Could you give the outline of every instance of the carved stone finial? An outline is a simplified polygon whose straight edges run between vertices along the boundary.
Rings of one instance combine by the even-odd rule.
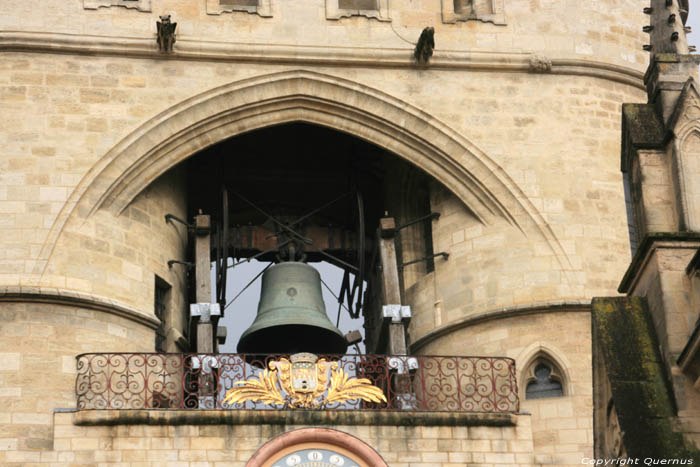
[[[552,67],[552,63],[550,59],[543,55],[534,54],[529,56],[529,68],[531,72],[536,73],[547,73],[551,71]]]
[[[649,47],[643,49],[649,51],[653,54],[688,54],[689,50],[686,37],[687,31],[684,24],[687,18],[688,10],[688,0],[649,0],[651,6],[644,8],[644,12],[650,16],[650,24],[642,29],[649,34],[650,39]]]
[[[416,61],[423,64],[427,64],[432,56],[435,45],[434,38],[434,27],[426,27],[422,31],[414,50],[414,57]]]
[[[172,52],[175,41],[175,31],[177,24],[170,21],[171,15],[164,15],[159,17],[161,21],[157,22],[157,41],[160,51],[166,53]]]

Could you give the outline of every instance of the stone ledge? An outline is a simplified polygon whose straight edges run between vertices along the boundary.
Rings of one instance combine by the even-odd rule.
[[[647,234],[641,242],[627,270],[624,275],[618,288],[618,293],[629,293],[632,289],[645,265],[646,265],[655,249],[659,247],[675,248],[696,248],[700,247],[700,233],[696,232],[653,232]]]
[[[164,409],[162,410],[83,410],[73,412],[73,424],[83,426],[144,425],[255,425],[259,424],[276,425],[376,425],[399,426],[517,426],[518,416],[525,414],[502,413],[413,412],[368,410],[188,410]]]
[[[412,58],[413,48],[357,48],[332,46],[328,47],[293,45],[234,43],[207,41],[179,38],[172,53],[164,54],[158,51],[155,38],[136,38],[50,33],[31,31],[0,31],[0,51],[15,51],[117,56],[166,59],[269,63],[300,65],[364,66],[384,68],[413,68],[417,66]],[[444,51],[437,50],[431,59],[429,68],[501,72],[543,73],[531,64],[532,53],[452,50]],[[594,60],[546,57],[551,63],[546,72],[557,75],[579,75],[615,81],[644,90],[643,73],[632,68]]]
[[[422,336],[410,345],[411,353],[417,353],[419,349],[438,338],[463,328],[489,321],[510,318],[516,316],[545,313],[558,312],[590,312],[590,300],[573,300],[571,301],[558,301],[535,303],[511,306],[483,312],[461,318],[448,323],[429,332]]]
[[[130,320],[155,330],[160,325],[160,321],[128,307],[114,300],[109,299],[85,293],[59,289],[34,286],[0,286],[0,302],[44,303],[85,308],[108,313]]]

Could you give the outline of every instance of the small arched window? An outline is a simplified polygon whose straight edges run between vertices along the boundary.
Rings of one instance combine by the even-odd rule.
[[[564,396],[564,387],[562,377],[562,373],[556,365],[549,359],[543,356],[534,359],[528,366],[525,373],[526,377],[525,382],[526,386],[525,395],[525,399],[538,399]]]

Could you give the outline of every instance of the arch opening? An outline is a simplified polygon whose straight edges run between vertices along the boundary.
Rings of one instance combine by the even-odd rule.
[[[425,112],[380,91],[334,76],[300,70],[293,70],[240,81],[219,87],[193,97],[159,114],[123,140],[100,159],[80,183],[57,218],[41,251],[36,267],[38,273],[44,272],[69,217],[79,223],[93,216],[122,216],[149,185],[177,167],[185,169],[187,160],[222,141],[259,130],[296,122],[333,129],[362,141],[372,141],[377,148],[397,156],[396,160],[417,166],[422,177],[428,174],[438,180],[444,190],[466,207],[475,222],[487,226],[506,222],[528,241],[544,238],[562,266],[571,268],[566,255],[541,215],[502,168],[457,132]],[[421,263],[404,272],[404,277],[420,267]]]
[[[362,327],[368,352],[382,352],[385,345],[377,330],[382,301],[379,274],[378,228],[381,218],[392,217],[397,227],[395,241],[401,290],[434,269],[431,217],[430,186],[440,183],[411,164],[386,150],[351,135],[302,121],[268,127],[232,137],[199,152],[171,170],[185,174],[184,189],[188,220],[201,213],[211,215],[212,233],[211,260],[230,270],[254,260],[263,263],[299,261],[317,265],[329,275],[330,265],[342,269],[341,278],[336,277],[334,296],[343,302],[325,310],[333,324],[339,322],[336,313],[341,315],[346,328],[340,327],[343,333]],[[240,327],[251,324],[246,320],[231,320],[227,315],[239,316],[240,302],[231,304],[231,300],[245,287],[248,278],[227,273],[235,283],[221,285],[214,298],[225,309],[223,321],[237,328],[230,335],[240,335]],[[195,303],[195,285],[189,280],[189,303]],[[248,299],[244,307],[248,309],[258,307]],[[348,325],[347,316],[361,320]],[[189,336],[194,334],[194,323],[190,323]],[[219,275],[215,274],[213,283],[219,282]],[[231,343],[224,346],[231,351]]]
[[[559,364],[546,352],[540,351],[530,359],[530,361],[523,367],[521,380],[526,400],[562,397],[568,395],[567,386],[568,383],[565,372]]]

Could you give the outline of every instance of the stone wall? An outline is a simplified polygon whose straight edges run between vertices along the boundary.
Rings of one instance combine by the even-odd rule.
[[[242,44],[280,44],[397,49],[401,50],[412,49],[421,31],[426,26],[435,26],[438,49],[479,51],[486,50],[513,51],[534,50],[554,58],[577,58],[621,64],[643,70],[648,59],[640,47],[648,39],[639,27],[649,21],[641,10],[647,3],[639,0],[599,0],[585,4],[519,0],[506,1],[504,7],[505,24],[497,25],[486,22],[444,22],[445,14],[452,10],[452,2],[398,0],[390,2],[389,22],[358,16],[331,20],[327,19],[328,0],[311,0],[291,7],[283,0],[264,0],[270,5],[268,17],[238,12],[220,14],[216,0],[205,0],[184,4],[176,0],[138,0],[142,10],[109,5],[121,2],[101,0],[35,0],[17,4],[4,2],[0,30],[47,32],[78,35],[87,34],[131,38],[155,38],[158,15],[171,14],[173,21],[178,23],[178,41],[175,47],[184,47],[184,41],[217,41]],[[83,9],[91,4],[97,4],[105,7]]]
[[[129,465],[214,466],[243,467],[248,459],[266,442],[280,434],[306,426],[287,423],[269,424],[231,424],[230,420],[245,418],[229,414],[208,412],[183,414],[176,411],[158,412],[151,416],[148,423],[125,423],[117,410],[95,413],[57,413],[53,415],[54,431],[53,448],[42,452],[29,450],[0,451],[0,461],[5,465],[23,465],[29,463],[40,465],[114,463]],[[467,424],[459,426],[423,424],[421,414],[414,415],[413,427],[399,423],[388,425],[378,420],[372,424],[373,415],[365,413],[362,417],[367,423],[333,425],[333,429],[352,435],[372,446],[391,467],[432,467],[436,465],[452,466],[474,464],[485,466],[506,465],[533,466],[532,445],[529,416],[523,415],[501,417],[496,423],[507,422],[506,426],[493,426],[493,417],[472,415]],[[287,418],[292,421],[295,415],[292,411]]]
[[[473,310],[546,299],[550,300],[610,294],[629,258],[621,175],[615,157],[619,150],[619,102],[639,98],[642,92],[628,86],[594,78],[480,73],[437,74],[427,81],[413,70],[352,69],[342,73],[343,77],[386,92],[425,110],[478,145],[481,160],[504,182],[515,198],[502,204],[497,218],[475,220],[459,202],[436,199],[433,208],[445,214],[437,223],[434,250],[455,252],[454,261],[436,260],[439,281],[449,288],[433,297],[443,301],[447,320]],[[163,213],[182,208],[132,206],[117,215],[97,210],[107,186],[81,197],[90,178],[110,161],[110,149],[142,124],[174,104],[222,84],[286,69],[274,66],[129,59],[70,57],[16,53],[3,55],[7,83],[1,96],[7,117],[0,207],[7,215],[2,219],[3,257],[0,261],[0,279],[7,284],[43,285],[102,295],[107,293],[144,313],[151,313],[152,273],[168,276],[160,256],[138,264],[117,255],[150,256],[153,249],[148,240],[173,246],[169,258],[178,258],[182,233],[161,221]],[[451,284],[473,266],[483,272],[474,290],[472,303],[451,297]],[[93,267],[76,266],[71,252],[76,250],[111,256]],[[509,244],[515,257],[507,264],[489,259]],[[138,240],[128,242],[132,252],[124,252],[123,240],[109,234],[127,230]],[[337,77],[337,69],[314,67],[318,71]],[[128,178],[134,184],[148,184],[135,173]],[[430,90],[437,81],[443,91],[437,95]],[[470,92],[462,93],[463,82],[469,82]],[[109,271],[109,280],[94,280]],[[435,164],[424,158],[426,171]]]
[[[0,414],[1,433],[0,438],[0,451],[33,451],[35,456],[53,447],[53,411],[57,408],[74,408],[76,404],[75,387],[76,355],[84,352],[121,351],[153,351],[155,322],[141,318],[135,312],[87,295],[71,294],[58,295],[56,290],[35,288],[22,290],[9,288],[0,294],[0,397],[3,408]]]
[[[507,356],[515,359],[520,393],[521,409],[532,414],[533,444],[538,463],[559,465],[579,463],[583,457],[591,457],[593,452],[591,347],[589,307],[571,304],[557,307],[507,310],[479,320],[465,321],[451,331],[446,329],[436,330],[432,340],[419,341],[413,345],[414,351],[435,355],[455,355],[462,354]],[[564,397],[527,400],[525,394],[528,364],[539,356],[544,356],[557,365],[562,378]]]
[[[165,221],[165,213],[186,217],[185,174],[173,168],[197,152],[217,142],[257,128],[298,121],[331,127],[371,142],[413,163],[436,180],[431,186],[431,208],[442,215],[433,224],[433,251],[451,253],[448,260],[437,258],[431,274],[414,265],[407,273],[406,302],[414,307],[411,339],[421,353],[507,355],[524,364],[537,345],[555,349],[569,372],[572,391],[559,401],[522,402],[533,412],[533,449],[541,462],[562,463],[591,453],[590,323],[587,314],[555,307],[613,294],[630,258],[620,161],[620,103],[645,100],[641,71],[645,68],[642,0],[563,2],[519,0],[493,3],[504,7],[493,21],[462,21],[445,14],[446,1],[396,0],[376,18],[357,16],[328,20],[326,0],[290,2],[265,0],[254,14],[223,11],[214,0],[185,2],[170,0],[50,0],[0,3],[0,105],[3,110],[0,139],[0,285],[10,287],[8,300],[0,303],[3,398],[9,400],[10,414],[0,414],[0,424],[10,427],[0,447],[10,450],[0,460],[23,462],[96,462],[95,452],[118,452],[119,461],[145,455],[158,446],[138,447],[139,454],[73,441],[49,452],[51,408],[73,406],[69,360],[82,351],[153,351],[155,276],[173,286],[166,320],[167,350],[178,350],[172,330],[185,332],[185,277],[182,267],[167,268],[168,259],[185,259],[185,228]],[[514,449],[495,440],[462,446],[474,463],[521,462]],[[179,24],[173,54],[158,53],[155,40],[156,19],[167,13]],[[412,61],[413,44],[425,26],[435,25],[437,47],[428,67]],[[413,458],[394,462],[450,463],[453,459],[418,457],[411,448]],[[189,440],[181,452],[162,443],[178,458],[201,450]],[[530,310],[487,321],[502,310]],[[56,299],[65,296],[81,298],[79,307]],[[500,457],[478,457],[479,450],[498,450]],[[42,383],[55,382],[47,398]]]

